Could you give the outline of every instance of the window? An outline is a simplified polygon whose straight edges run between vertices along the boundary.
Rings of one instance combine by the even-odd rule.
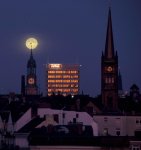
[[[60,71],[56,71],[56,73],[57,73],[59,74],[64,72]]]
[[[112,83],[114,83],[114,78],[112,76]]]
[[[63,80],[64,83],[70,83],[70,80]]]
[[[72,83],[78,83],[78,80],[71,80]]]
[[[65,118],[65,113],[64,114],[63,112],[62,117]]]
[[[114,83],[114,78],[108,77],[105,78],[105,83],[111,84],[109,83]]]
[[[136,120],[136,124],[140,123],[139,122],[139,120]]]
[[[78,75],[72,75],[71,78],[78,78]]]
[[[104,128],[103,133],[104,136],[107,136],[108,134],[108,128]]]
[[[119,128],[116,128],[116,135],[119,136],[120,136],[121,133],[119,132],[121,132]]]
[[[108,78],[106,76],[105,83],[108,83]]]
[[[56,78],[62,78],[62,75],[56,75]]]
[[[108,118],[106,117],[104,117],[104,122],[107,122],[108,120]]]
[[[56,83],[58,83],[62,82],[62,80],[56,80]]]
[[[50,72],[52,74],[56,72],[54,71],[48,71],[48,75]]]
[[[48,89],[48,92],[52,92],[52,90],[50,89]]]
[[[55,75],[48,75],[48,78],[55,78]]]
[[[108,83],[111,83],[111,79],[110,77]]]
[[[63,75],[63,78],[70,78],[70,75]]]
[[[71,73],[75,73],[75,74],[79,72],[75,71],[71,71]]]
[[[73,92],[78,92],[78,89],[72,89]]]

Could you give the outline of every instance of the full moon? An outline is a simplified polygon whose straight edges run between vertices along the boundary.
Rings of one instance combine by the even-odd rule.
[[[38,43],[37,39],[33,38],[29,38],[25,41],[27,42],[25,43],[27,48],[30,49],[35,49],[37,47]]]

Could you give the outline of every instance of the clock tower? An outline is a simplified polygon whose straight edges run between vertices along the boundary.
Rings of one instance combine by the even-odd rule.
[[[101,63],[101,85],[102,101],[104,108],[104,110],[109,111],[116,111],[118,108],[118,58],[117,51],[115,51],[114,46],[113,38],[112,23],[111,13],[111,9],[109,7],[108,19],[107,32],[106,37],[105,50],[106,51],[102,52]]]
[[[37,81],[36,74],[36,62],[34,58],[33,59],[32,48],[31,51],[30,57],[27,63],[27,70],[26,85],[26,95],[37,95],[38,93]]]

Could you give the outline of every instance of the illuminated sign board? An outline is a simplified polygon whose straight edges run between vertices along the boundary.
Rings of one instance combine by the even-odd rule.
[[[49,68],[56,69],[62,68],[62,64],[49,64]]]

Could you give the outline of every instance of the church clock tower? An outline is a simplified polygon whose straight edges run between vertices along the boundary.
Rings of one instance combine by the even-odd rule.
[[[34,58],[33,59],[32,48],[31,51],[30,57],[27,64],[27,70],[26,85],[26,95],[37,95],[38,93],[37,81],[36,74],[36,62]]]
[[[101,63],[101,84],[102,102],[105,110],[110,111],[116,111],[118,108],[118,58],[117,51],[115,51],[114,46],[113,38],[112,23],[111,13],[111,9],[109,9],[108,18],[107,33],[106,37],[105,50],[106,51],[102,52]]]

